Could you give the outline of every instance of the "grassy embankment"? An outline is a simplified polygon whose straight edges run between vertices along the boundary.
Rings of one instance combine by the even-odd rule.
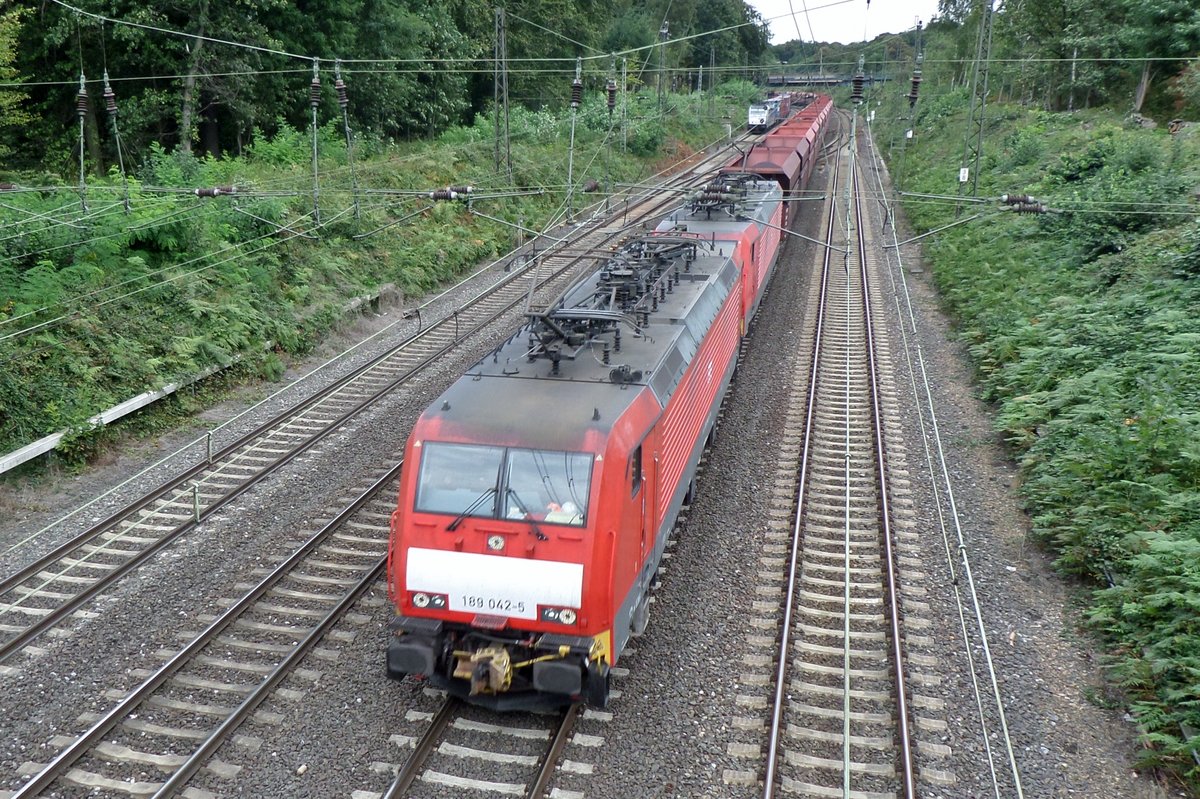
[[[974,360],[981,393],[995,408],[996,424],[1023,470],[1022,494],[1036,537],[1056,555],[1056,565],[1088,587],[1087,614],[1111,652],[1110,675],[1124,690],[1144,734],[1143,764],[1173,768],[1194,791],[1200,784],[1200,770],[1192,756],[1200,726],[1200,368],[1200,225],[1197,221],[1196,190],[1200,183],[1200,124],[1171,135],[1164,127],[1142,129],[1105,110],[1055,114],[1008,105],[991,105],[978,196],[993,198],[1005,193],[1031,193],[1056,212],[1045,215],[1015,215],[994,202],[963,210],[983,217],[929,237],[923,245],[941,296]],[[955,195],[966,124],[966,96],[954,93],[921,101],[914,124],[915,138],[905,144],[907,104],[887,102],[877,113],[877,136],[906,192]],[[955,221],[954,202],[909,197],[904,211],[920,233]]]

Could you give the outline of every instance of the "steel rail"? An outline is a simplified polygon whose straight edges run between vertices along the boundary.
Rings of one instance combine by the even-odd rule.
[[[398,799],[406,794],[418,777],[420,770],[434,750],[445,730],[464,706],[461,700],[449,696],[414,747],[414,751],[398,771],[392,783],[381,799]],[[582,703],[574,703],[559,713],[549,743],[537,763],[537,774],[524,794],[527,799],[543,799],[560,758],[583,710]]]
[[[544,756],[539,763],[537,776],[526,794],[526,799],[543,799],[558,762],[565,748],[571,733],[583,711],[583,705],[579,702],[570,706],[561,714],[556,732]]]
[[[413,753],[399,770],[393,782],[383,795],[383,799],[397,799],[405,794],[415,781],[420,768],[428,758],[439,739],[459,708],[460,702],[457,698],[448,697],[442,707],[433,719],[429,727],[416,745]]]
[[[816,366],[825,324],[828,277],[834,250],[832,246],[836,206],[831,198],[826,223],[827,229],[821,278],[820,296],[812,356],[804,434],[804,443],[801,455],[797,494],[795,502],[796,511],[793,527],[784,610],[778,650],[779,654],[776,670],[772,715],[766,754],[763,797],[769,799],[774,796],[775,779],[779,754],[779,740],[785,703],[786,675],[789,656],[793,606],[796,588],[802,536],[802,520],[816,406],[818,370]],[[835,161],[829,184],[835,185],[841,166],[840,157]]]

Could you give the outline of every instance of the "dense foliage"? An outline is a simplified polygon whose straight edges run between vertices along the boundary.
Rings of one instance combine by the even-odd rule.
[[[978,193],[992,201],[966,207],[956,218],[956,201],[914,196],[905,200],[907,214],[920,230],[932,230],[976,214],[980,217],[935,234],[924,248],[944,300],[971,349],[983,395],[995,404],[997,424],[1023,469],[1022,491],[1035,536],[1055,554],[1057,566],[1094,589],[1089,617],[1111,646],[1112,675],[1124,687],[1145,738],[1144,763],[1177,768],[1193,788],[1200,788],[1200,770],[1191,754],[1200,741],[1200,515],[1200,341],[1200,231],[1193,197],[1200,180],[1200,125],[1151,129],[1101,109],[1060,114],[994,101],[989,110]],[[891,89],[879,91],[878,125],[896,175],[906,190],[924,195],[954,195],[967,131],[965,91],[926,95],[913,111]],[[1052,209],[1047,215],[1019,215],[1001,208],[996,198],[1003,193],[1031,193]]]
[[[994,8],[988,80],[994,96],[1055,111],[1113,104],[1167,118],[1200,114],[1196,67],[1184,71],[1188,59],[1195,59],[1200,48],[1200,0],[992,0]],[[926,71],[945,90],[971,83],[984,1],[978,0],[940,0],[938,17],[926,21],[922,36],[915,29],[901,35],[884,34],[864,46],[792,41],[774,47],[777,56],[794,72],[851,73],[860,55],[865,58],[868,75],[884,74],[905,80],[913,62],[913,47],[922,39]]]
[[[10,151],[9,166],[70,171],[80,145],[76,121],[76,95],[83,72],[90,100],[85,119],[88,169],[101,175],[118,160],[113,132],[104,115],[105,73],[120,108],[120,130],[128,157],[138,162],[155,142],[170,150],[240,154],[253,138],[308,125],[314,65],[321,83],[317,112],[320,123],[342,119],[334,84],[339,73],[347,87],[349,124],[354,130],[387,140],[428,136],[467,122],[493,101],[494,5],[483,0],[238,0],[175,0],[151,4],[129,0],[91,0],[80,15],[59,4],[17,0],[15,10],[0,16],[0,55],[11,42],[13,59],[0,80],[14,80],[15,88],[0,90],[0,110],[17,105],[28,115],[20,124],[0,124],[0,152]],[[647,4],[624,0],[519,0],[506,6],[509,97],[526,107],[566,106],[577,57],[585,57],[588,88],[600,87],[626,63],[631,86],[657,85],[660,51],[667,86],[701,65],[756,65],[769,56],[766,32],[759,16],[741,0],[657,0]],[[659,49],[659,31],[665,19],[675,43]]]

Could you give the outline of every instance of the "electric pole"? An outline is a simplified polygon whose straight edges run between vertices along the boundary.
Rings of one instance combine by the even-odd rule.
[[[669,24],[665,19],[659,32],[660,41],[659,52],[659,64],[657,85],[658,91],[658,103],[660,115],[664,113],[665,105],[665,84],[666,80],[665,65],[665,49],[669,36]]]
[[[507,176],[508,185],[512,185],[513,180],[509,124],[509,104],[508,100],[506,31],[505,10],[501,7],[495,7],[494,100],[494,113],[495,149],[494,160],[495,170]]]
[[[960,169],[958,193],[960,200],[956,207],[956,217],[961,213],[961,199],[967,191],[967,184],[970,183],[970,197],[978,196],[978,180],[979,166],[982,158],[986,103],[988,92],[988,81],[994,0],[980,0],[981,13],[971,87],[971,103],[964,138],[963,156]]]

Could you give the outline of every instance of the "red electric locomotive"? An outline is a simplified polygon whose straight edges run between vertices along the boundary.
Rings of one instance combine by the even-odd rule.
[[[679,512],[693,490],[695,472],[735,366],[737,347],[758,305],[776,260],[785,221],[784,191],[797,192],[806,181],[829,104],[821,98],[787,178],[728,170],[647,236],[632,241],[547,308],[528,313],[529,323],[460,378],[420,417],[408,440],[397,509],[392,517],[388,564],[389,595],[396,609],[386,658],[389,676],[421,675],[449,692],[497,709],[528,708],[582,701],[602,708],[608,701],[610,671],[627,645],[647,624],[651,586]]]
[[[393,516],[388,568],[389,592],[396,609],[387,656],[389,675],[420,674],[451,692],[497,709],[526,708],[584,700],[597,707],[607,704],[610,670],[631,637],[646,628],[652,582],[679,511],[692,488],[694,475],[731,375],[747,312],[752,312],[777,253],[782,195],[777,183],[747,179],[740,182],[742,221],[717,210],[729,234],[714,238],[700,229],[683,236],[649,235],[626,246],[546,310],[530,313],[528,324],[451,386],[419,419],[408,440],[398,508]]]

